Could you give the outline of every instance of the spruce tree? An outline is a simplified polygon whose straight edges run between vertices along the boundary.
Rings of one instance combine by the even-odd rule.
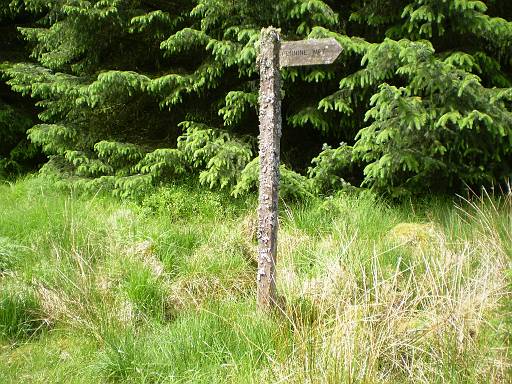
[[[462,184],[479,185],[502,181],[511,175],[511,93],[512,23],[502,18],[488,16],[487,6],[479,1],[451,1],[417,0],[400,2],[380,1],[363,1],[360,8],[350,16],[352,20],[375,27],[384,40],[373,44],[364,44],[361,54],[363,68],[345,77],[340,83],[340,92],[350,94],[349,106],[356,104],[355,96],[365,103],[364,127],[358,131],[352,150],[352,160],[364,165],[364,184],[396,194],[427,190],[451,190],[460,188]],[[512,8],[499,1],[491,3],[491,10],[510,20]],[[336,104],[330,103],[325,108],[334,108]]]
[[[27,60],[28,54],[24,43],[17,32],[16,25],[32,22],[30,15],[23,11],[23,7],[19,4],[10,0],[0,0],[0,7],[0,138],[0,178],[7,178],[16,176],[33,169],[42,159],[39,149],[27,139],[26,131],[34,125],[36,112],[30,100],[25,100],[17,94],[11,91],[2,75],[1,68],[7,68],[8,64],[13,62]]]
[[[42,122],[29,130],[31,141],[42,146],[51,159],[46,168],[79,177],[72,179],[92,188],[104,185],[123,195],[194,173],[208,187],[228,188],[238,195],[255,187],[257,176],[256,138],[258,133],[257,110],[258,73],[256,64],[260,28],[270,25],[280,27],[283,39],[334,37],[345,47],[342,56],[333,66],[283,69],[283,189],[296,195],[331,191],[358,183],[396,195],[434,190],[455,190],[465,184],[478,185],[502,180],[510,174],[512,74],[511,61],[512,7],[504,1],[436,0],[355,0],[343,2],[314,0],[252,1],[244,0],[150,1],[138,0],[18,0],[28,10],[41,16],[37,28],[19,28],[32,48],[32,61],[6,68],[12,89],[36,99]]]

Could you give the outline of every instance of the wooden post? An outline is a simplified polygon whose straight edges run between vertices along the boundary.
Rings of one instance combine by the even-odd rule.
[[[259,116],[260,124],[259,149],[260,167],[259,190],[258,227],[257,235],[258,241],[257,307],[264,310],[275,306],[277,299],[275,279],[276,268],[278,216],[279,165],[280,161],[281,115],[281,104],[280,89],[281,85],[279,57],[281,44],[279,30],[271,27],[263,29],[261,33],[259,62],[260,70]]]
[[[260,167],[259,190],[258,227],[257,235],[258,243],[257,305],[259,309],[266,310],[277,305],[276,278],[277,241],[278,223],[278,202],[281,124],[281,80],[279,68],[283,67],[330,64],[334,62],[343,49],[334,38],[304,40],[283,43],[281,50],[280,30],[270,27],[261,31],[259,63],[260,72],[259,114],[260,126],[259,147]]]

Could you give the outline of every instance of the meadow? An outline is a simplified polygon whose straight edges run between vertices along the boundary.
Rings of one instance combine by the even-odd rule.
[[[63,190],[41,177],[30,177],[0,186],[0,383],[470,383],[512,383],[512,299],[512,197],[486,195],[391,203],[368,192],[341,193],[333,197],[297,202],[281,201],[277,283],[283,306],[272,313],[257,312],[255,302],[256,250],[256,197],[234,199],[225,194],[183,185],[161,188],[137,201],[122,201],[102,193],[85,195],[74,189]]]

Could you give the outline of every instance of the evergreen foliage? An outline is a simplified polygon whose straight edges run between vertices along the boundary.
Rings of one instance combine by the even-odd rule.
[[[258,72],[256,63],[260,28],[270,25],[281,27],[283,39],[335,37],[345,49],[335,65],[283,69],[283,190],[295,190],[293,194],[330,192],[351,184],[362,184],[397,196],[417,192],[457,190],[467,184],[474,186],[502,181],[511,175],[512,79],[512,5],[503,0],[355,0],[344,2],[314,0],[252,1],[244,0],[149,1],[143,0],[13,0],[9,9],[20,9],[39,17],[36,26],[18,26],[32,50],[30,61],[10,65],[3,69],[13,90],[36,100],[42,122],[29,130],[30,140],[43,148],[54,168],[79,177],[79,183],[96,189],[101,184],[122,194],[131,193],[127,188],[143,189],[175,178],[195,176],[205,187],[230,189],[235,196],[251,189],[257,177],[256,158]],[[0,125],[0,135],[8,131]]]
[[[23,14],[20,3],[3,0],[0,3],[0,178],[7,178],[18,175],[34,167],[42,159],[38,148],[27,140],[26,131],[35,123],[34,109],[30,100],[24,100],[18,95],[11,91],[5,83],[1,71],[6,65],[4,61],[17,61],[26,60],[28,55],[24,44],[16,30],[17,24],[28,22],[27,15]]]

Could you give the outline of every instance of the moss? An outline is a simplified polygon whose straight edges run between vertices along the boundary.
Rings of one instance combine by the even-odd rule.
[[[399,223],[388,232],[388,239],[393,242],[411,247],[423,249],[430,247],[433,243],[437,243],[439,240],[440,233],[437,229],[435,223],[412,223]]]

